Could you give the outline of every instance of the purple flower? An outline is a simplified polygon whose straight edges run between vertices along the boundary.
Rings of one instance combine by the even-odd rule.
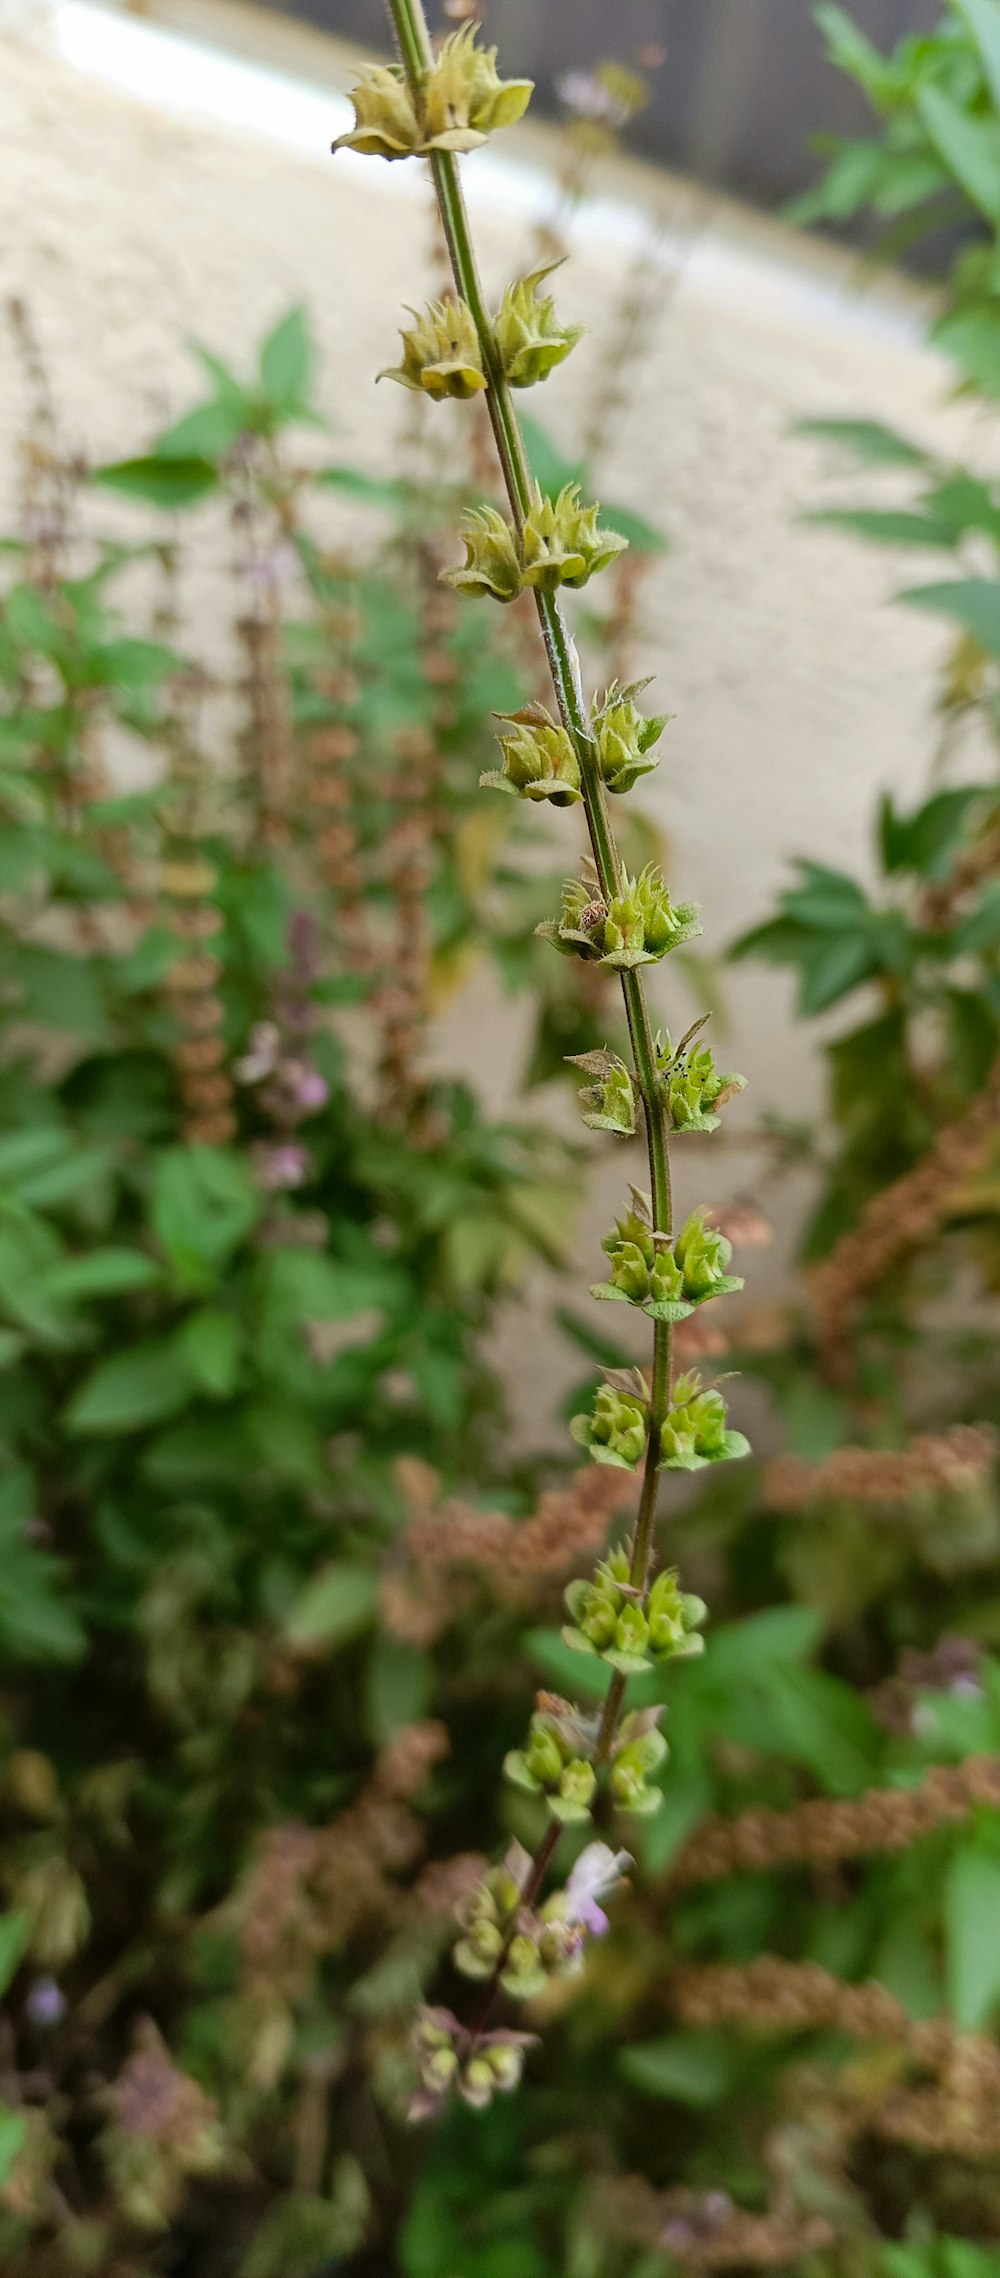
[[[52,1977],[42,1977],[34,1981],[27,1995],[26,2010],[32,2022],[41,2026],[54,2026],[60,2022],[66,2010],[66,1998],[56,1982]]]
[[[328,1084],[316,1069],[299,1060],[284,1063],[281,1071],[286,1088],[296,1106],[305,1114],[316,1112],[326,1104],[329,1094]]]
[[[310,1168],[308,1152],[304,1147],[291,1141],[262,1146],[256,1152],[255,1163],[258,1182],[264,1188],[272,1191],[296,1189],[305,1183]]]
[[[573,1867],[565,1891],[565,1918],[568,1922],[582,1924],[593,1936],[603,1936],[609,1927],[609,1919],[597,1901],[618,1886],[624,1872],[632,1863],[631,1856],[625,1851],[614,1853],[604,1842],[594,1842],[587,1846]]]

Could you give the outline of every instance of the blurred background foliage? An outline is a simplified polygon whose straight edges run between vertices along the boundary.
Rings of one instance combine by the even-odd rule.
[[[743,1372],[770,1406],[774,1454],[696,1490],[668,1522],[685,1579],[713,1608],[706,1659],[638,1680],[634,1700],[669,1700],[662,1806],[633,1833],[634,1888],[582,1984],[543,1996],[546,2032],[518,2097],[406,2131],[413,2001],[446,1997],[452,1909],[508,1834],[535,1835],[531,1796],[498,1797],[496,1769],[541,1686],[601,1687],[559,1637],[561,1586],[627,1523],[627,1475],[571,1470],[569,1452],[511,1459],[486,1341],[499,1302],[533,1261],[565,1258],[583,1160],[541,1123],[530,1089],[614,1034],[615,1006],[534,941],[561,872],[477,781],[495,757],[491,717],[532,696],[533,649],[515,607],[484,627],[437,583],[454,511],[482,486],[482,448],[458,466],[416,415],[382,480],[333,455],[316,410],[308,317],[288,311],[245,374],[204,348],[190,412],[134,455],[89,471],[64,449],[26,308],[9,314],[26,388],[20,526],[4,541],[0,657],[4,1047],[0,1195],[1,1806],[0,2251],[12,2274],[208,2278],[667,2278],[675,2271],[787,2268],[813,2278],[988,2278],[1000,2268],[1000,1376],[996,1365],[1000,1211],[1000,485],[988,468],[938,465],[910,438],[864,420],[824,424],[837,498],[815,510],[865,543],[917,547],[922,575],[899,599],[952,625],[926,798],[911,811],[881,801],[865,883],[811,858],[734,952],[792,968],[803,1021],[823,1020],[828,1104],[814,1128],[762,1120],[760,1191],[727,1216],[736,1244],[762,1240],[790,1165],[808,1165],[815,1201],[788,1301],[738,1312],[730,1350],[688,1329],[689,1356]],[[955,0],[939,31],[880,61],[831,6],[822,29],[876,107],[872,136],[836,154],[814,208],[951,216],[976,231],[949,274],[944,344],[988,407],[998,295],[989,169],[1000,165],[1000,57],[993,0]],[[498,1127],[460,1075],[433,1074],[432,1013],[481,955],[533,1006],[523,1114]],[[664,536],[612,499],[607,514],[633,541],[605,616],[580,618],[594,678],[627,677],[644,566]],[[207,516],[221,517],[231,545],[232,674],[192,651],[184,583]],[[581,441],[531,433],[542,485],[593,472],[622,407],[620,342],[642,298],[631,279]],[[586,136],[567,145],[566,203],[579,196]]]

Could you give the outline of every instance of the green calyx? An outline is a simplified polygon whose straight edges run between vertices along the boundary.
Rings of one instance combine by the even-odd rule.
[[[569,1427],[572,1435],[596,1463],[636,1470],[645,1453],[648,1427],[648,1410],[643,1400],[610,1384],[598,1387],[591,1415],[574,1417]]]
[[[726,1402],[717,1387],[703,1388],[699,1372],[693,1370],[678,1380],[674,1388],[670,1410],[661,1429],[661,1468],[695,1470],[711,1463],[743,1457],[750,1452],[749,1443],[741,1433],[728,1429]]]
[[[334,151],[344,148],[393,160],[434,151],[466,152],[478,147],[496,130],[514,123],[525,114],[534,86],[527,79],[501,81],[496,70],[496,49],[477,46],[475,25],[467,24],[446,39],[415,100],[401,66],[366,65],[350,96],[356,113],[353,128],[334,142]]]
[[[649,1198],[632,1188],[632,1206],[601,1244],[611,1262],[610,1279],[591,1286],[593,1297],[630,1302],[656,1320],[678,1322],[707,1300],[741,1289],[743,1282],[725,1272],[731,1257],[731,1245],[716,1231],[708,1227],[701,1211],[690,1216],[675,1243],[652,1227]]]
[[[400,330],[403,344],[402,362],[379,373],[378,378],[388,377],[417,392],[424,392],[436,401],[449,397],[465,400],[486,388],[477,333],[471,312],[464,301],[449,293],[421,313],[413,309],[414,327]]]
[[[578,1095],[584,1124],[590,1129],[605,1130],[626,1137],[634,1137],[636,1130],[636,1105],[634,1084],[629,1070],[617,1055],[602,1048],[584,1054],[567,1056],[570,1063],[596,1079],[593,1083],[581,1089]]]
[[[635,880],[623,872],[619,890],[608,901],[603,898],[588,860],[581,880],[568,880],[563,889],[560,920],[542,922],[535,931],[565,954],[578,956],[612,970],[626,970],[657,961],[701,932],[697,904],[673,904],[658,867],[649,863]]]
[[[634,1712],[625,1718],[619,1729],[612,1753],[610,1776],[611,1793],[618,1810],[639,1815],[649,1815],[658,1809],[663,1799],[662,1789],[651,1780],[651,1775],[663,1764],[669,1753],[667,1741],[657,1727],[661,1711],[659,1706]]]
[[[659,764],[659,755],[651,755],[670,715],[645,716],[639,712],[633,699],[649,683],[644,679],[622,690],[616,681],[610,685],[600,703],[593,708],[592,724],[601,775],[609,792],[620,795],[629,792],[636,782]]]
[[[460,527],[466,550],[465,564],[442,572],[443,581],[458,591],[474,595],[488,594],[504,603],[513,600],[526,585],[551,594],[564,584],[578,588],[626,549],[627,541],[616,533],[598,527],[599,506],[581,506],[578,485],[570,484],[553,501],[543,495],[537,485],[520,533],[495,509],[488,506],[471,510],[464,516]]]
[[[504,1949],[512,1922],[520,1901],[519,1885],[504,1865],[489,1870],[460,1911],[459,1920],[464,1933],[455,1948],[453,1958],[455,1965],[463,1975],[473,1979],[484,1979],[491,1976]]]
[[[745,1079],[738,1074],[717,1072],[710,1047],[693,1041],[703,1023],[699,1022],[675,1050],[668,1035],[656,1039],[656,1061],[672,1130],[677,1133],[713,1131],[721,1121],[719,1112],[745,1085]]]
[[[579,762],[567,730],[555,722],[542,704],[532,703],[509,715],[497,715],[509,725],[499,738],[503,759],[503,771],[489,771],[480,776],[480,786],[493,788],[533,801],[548,801],[560,808],[577,802],[581,799]]]
[[[622,1674],[630,1675],[652,1667],[665,1660],[689,1656],[703,1650],[703,1641],[697,1633],[708,1612],[702,1599],[680,1591],[675,1571],[661,1572],[645,1594],[631,1584],[627,1553],[615,1551],[598,1567],[593,1581],[575,1581],[568,1586],[564,1599],[573,1621],[563,1632],[564,1641],[580,1652],[599,1656]],[[666,1745],[656,1733],[638,1735],[633,1727],[629,1742],[641,1750],[639,1755],[629,1758],[615,1794],[662,1760]],[[632,1808],[652,1809],[653,1803]]]
[[[553,297],[539,294],[538,287],[561,262],[552,260],[506,288],[494,328],[497,351],[505,377],[512,387],[525,388],[541,381],[570,354],[582,334],[582,327],[565,327],[558,322]]]
[[[505,1776],[515,1785],[531,1793],[546,1795],[553,1816],[568,1824],[588,1821],[597,1780],[592,1764],[581,1751],[587,1744],[587,1736],[568,1704],[559,1704],[556,1712],[541,1710],[533,1714],[526,1748],[509,1752],[504,1764]]]

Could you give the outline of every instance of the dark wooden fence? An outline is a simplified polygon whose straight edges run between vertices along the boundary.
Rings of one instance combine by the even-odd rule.
[[[570,67],[583,67],[609,55],[627,61],[648,45],[665,46],[668,59],[657,75],[654,103],[631,129],[637,147],[714,185],[772,207],[814,179],[818,163],[809,145],[812,134],[863,130],[866,107],[851,85],[827,65],[808,0],[487,0],[486,23],[489,35],[500,43],[505,67],[535,76],[543,105],[553,107],[553,79]],[[382,0],[276,0],[288,12],[386,50],[386,20]],[[943,13],[939,0],[848,0],[849,11],[879,45],[887,49],[904,31],[929,29]]]

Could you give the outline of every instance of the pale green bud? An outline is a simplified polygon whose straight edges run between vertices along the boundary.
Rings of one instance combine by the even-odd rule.
[[[531,800],[549,800],[555,806],[567,806],[580,800],[580,773],[577,755],[567,731],[551,719],[544,707],[533,703],[510,715],[499,715],[510,722],[510,729],[499,737],[504,762],[502,774],[493,770],[480,776],[481,786],[497,788]]]
[[[401,330],[403,357],[400,366],[387,368],[378,377],[390,377],[416,392],[424,392],[436,400],[453,397],[464,400],[487,387],[474,320],[465,302],[448,294],[421,313],[413,309],[414,327]]]
[[[487,506],[470,510],[461,518],[460,531],[466,549],[465,564],[442,572],[443,581],[456,590],[476,596],[488,593],[505,604],[513,601],[521,589],[522,581],[520,558],[514,530],[495,507]]]
[[[369,64],[362,67],[362,76],[350,93],[356,119],[353,129],[333,142],[333,149],[350,148],[362,153],[394,160],[410,156],[421,147],[421,129],[408,89],[405,75],[401,67]]]
[[[451,2046],[440,2046],[427,2054],[420,2065],[420,2077],[425,2087],[433,2094],[444,2094],[453,2080],[458,2067],[458,2057]]]
[[[524,2057],[523,2049],[508,2042],[501,2041],[490,2046],[483,2052],[485,2060],[491,2069],[496,2087],[503,2092],[509,2092],[519,2085],[523,2073]]]
[[[564,1768],[559,1783],[559,1796],[572,1805],[589,1809],[596,1787],[596,1777],[592,1763],[582,1759],[574,1759]]]
[[[667,724],[668,715],[646,716],[640,713],[633,700],[634,694],[647,683],[641,682],[622,690],[613,682],[593,716],[593,726],[601,774],[609,791],[618,794],[627,793],[642,776],[652,771],[659,763],[658,756],[649,756]]]
[[[648,1639],[648,1626],[641,1607],[634,1603],[625,1603],[616,1622],[614,1641],[616,1651],[631,1657],[640,1657],[644,1655]]]
[[[612,969],[623,970],[656,961],[700,932],[696,904],[673,904],[658,868],[650,863],[635,880],[624,873],[619,891],[607,903],[587,875],[582,881],[568,880],[563,889],[561,916],[558,922],[544,921],[535,930],[567,954],[578,955]]]
[[[675,1245],[675,1256],[683,1274],[683,1295],[696,1304],[713,1295],[728,1293],[743,1286],[742,1281],[728,1275],[726,1270],[732,1258],[732,1246],[719,1231],[707,1226],[703,1212],[695,1212],[689,1216]]]
[[[447,38],[426,83],[423,96],[424,148],[465,152],[480,146],[494,130],[516,123],[527,109],[534,86],[528,79],[501,81],[496,70],[496,47],[481,48],[477,45],[475,24],[468,23]]]
[[[634,1086],[628,1069],[617,1056],[602,1048],[588,1053],[568,1056],[569,1061],[597,1079],[595,1083],[584,1088],[578,1093],[584,1124],[591,1129],[606,1130],[631,1138],[636,1132],[636,1110]]]
[[[694,1045],[687,1051],[684,1043],[674,1052],[669,1035],[664,1040],[658,1039],[656,1049],[657,1065],[662,1078],[671,1125],[676,1132],[691,1131],[706,1132],[718,1127],[720,1109],[745,1086],[745,1078],[735,1073],[720,1073],[716,1070],[712,1053],[708,1045]]]
[[[726,1402],[716,1386],[703,1390],[699,1373],[693,1370],[678,1380],[674,1388],[671,1407],[661,1432],[662,1461],[665,1468],[696,1469],[707,1463],[739,1457],[750,1451],[743,1435],[728,1429]]]
[[[598,527],[599,508],[596,504],[585,507],[580,503],[580,485],[573,483],[565,486],[555,501],[543,495],[537,484],[522,534],[523,582],[547,593],[554,593],[563,584],[579,588],[626,549],[628,541],[615,532]]]
[[[496,346],[506,378],[513,387],[523,388],[545,379],[553,368],[564,360],[581,336],[583,327],[568,327],[558,324],[553,297],[538,295],[538,286],[561,262],[553,260],[506,288],[495,325]]]
[[[645,1450],[647,1431],[646,1411],[636,1399],[605,1384],[598,1389],[591,1415],[574,1418],[571,1427],[572,1436],[590,1451],[592,1458],[599,1463],[610,1463],[634,1469],[641,1460]]]
[[[525,1755],[528,1768],[540,1786],[555,1786],[561,1778],[564,1767],[563,1753],[553,1732],[540,1718],[534,1717],[532,1721],[531,1733]]]
[[[494,2073],[487,2055],[470,2057],[462,2070],[458,2090],[466,2103],[477,2109],[484,2109],[490,2104],[496,2085]]]

